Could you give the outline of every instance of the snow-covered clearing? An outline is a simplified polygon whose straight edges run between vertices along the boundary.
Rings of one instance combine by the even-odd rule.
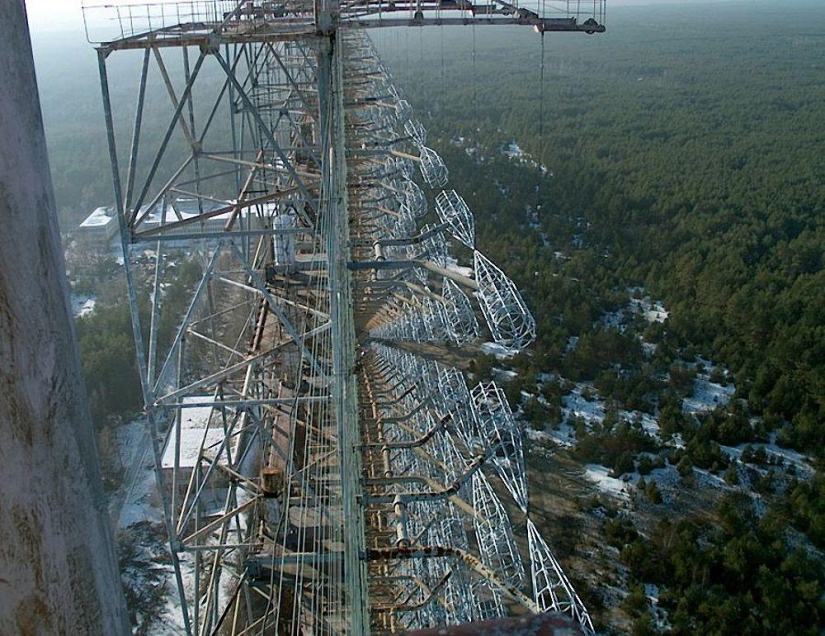
[[[640,298],[634,297],[630,298],[627,305],[613,312],[603,314],[600,321],[604,326],[622,331],[626,328],[628,321],[636,315],[641,315],[649,323],[664,323],[668,317],[669,313],[664,306],[663,301],[652,300],[648,295]],[[634,288],[628,291],[634,294],[639,294],[642,290]]]
[[[564,421],[555,427],[544,431],[537,431],[528,427],[525,432],[530,440],[542,442],[549,440],[563,447],[571,448],[576,445],[577,439],[575,429]]]
[[[685,398],[683,402],[683,412],[693,414],[710,412],[718,406],[723,406],[729,403],[735,392],[735,387],[733,383],[729,383],[725,386],[710,381],[708,375],[703,375],[696,378],[694,385],[693,395]]]
[[[640,299],[631,298],[629,305],[631,309],[637,313],[641,313],[648,322],[653,323],[653,322],[664,323],[670,314],[666,309],[661,301],[657,301],[651,300],[648,296]]]
[[[815,470],[811,464],[810,458],[796,451],[778,446],[773,442],[768,444],[760,443],[741,444],[735,447],[729,446],[720,446],[721,450],[734,460],[741,461],[744,448],[749,447],[754,452],[760,449],[764,450],[767,463],[766,469],[773,465],[779,464],[788,467],[793,467],[796,477],[803,479],[811,479],[815,474]],[[771,438],[775,440],[775,432]]]
[[[587,464],[586,467],[585,477],[593,483],[600,491],[617,498],[628,501],[630,500],[630,488],[633,488],[628,482],[609,476],[609,468],[596,464]]]
[[[187,633],[184,626],[178,589],[166,542],[166,532],[163,522],[163,509],[155,478],[153,453],[145,419],[141,417],[119,427],[117,433],[120,458],[125,470],[124,482],[119,491],[112,497],[111,511],[118,533],[125,537],[134,532],[145,542],[152,541],[137,546],[137,551],[123,573],[124,584],[131,589],[162,588],[163,605],[157,607],[156,618],[147,634],[180,635]],[[194,598],[192,587],[194,579],[194,556],[184,552],[179,555],[187,598]],[[149,537],[143,529],[147,523],[158,530]]]
[[[583,394],[587,390],[594,391],[590,385],[582,383],[577,385],[572,391],[563,398],[563,407],[564,421],[568,421],[572,418],[582,419],[588,426],[595,422],[600,423],[604,421],[605,413],[605,405],[604,401],[594,398],[586,399]]]
[[[625,411],[623,410],[619,412],[620,420],[629,422],[638,421],[641,425],[643,430],[649,435],[659,440],[660,427],[657,419],[653,416],[649,414],[636,411]]]

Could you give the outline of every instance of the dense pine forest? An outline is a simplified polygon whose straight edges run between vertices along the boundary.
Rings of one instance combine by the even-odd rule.
[[[484,247],[493,251],[522,286],[541,321],[539,352],[552,367],[568,337],[588,331],[601,313],[615,307],[615,293],[637,285],[664,301],[671,315],[658,339],[668,348],[691,347],[725,364],[736,377],[739,394],[790,445],[825,459],[825,323],[825,273],[822,253],[825,246],[825,8],[812,5],[794,8],[764,3],[724,3],[715,6],[637,7],[612,11],[609,36],[597,37],[546,36],[544,86],[541,81],[540,36],[476,26],[475,32],[401,34],[399,49],[391,36],[376,38],[387,62],[452,168],[452,184],[474,205]],[[512,140],[549,170],[546,177],[503,156],[500,150]],[[487,160],[481,166],[451,140],[461,136]],[[589,360],[589,376],[614,360]],[[540,205],[532,232],[529,206]],[[554,254],[560,250],[570,257],[560,264]]]
[[[548,511],[547,523],[560,529],[552,542],[604,633],[819,634],[825,621],[825,477],[825,71],[825,6],[817,2],[733,2],[610,8],[607,35],[539,35],[525,29],[481,27],[389,30],[372,33],[381,54],[449,168],[451,185],[465,198],[476,216],[479,246],[517,282],[538,322],[538,340],[530,351],[504,363],[480,354],[471,367],[474,375],[500,378],[502,365],[518,373],[505,384],[509,399],[533,432],[551,431],[563,424],[575,431],[575,444],[552,452],[584,465],[601,464],[631,485],[631,506],[600,497],[581,498],[565,517]],[[111,190],[94,51],[77,36],[35,37],[39,81],[61,222],[67,235],[94,206],[110,204]],[[137,408],[134,374],[128,321],[110,259],[83,264],[75,260],[74,285],[102,288],[96,312],[77,323],[96,420],[104,430]],[[732,393],[714,409],[695,413],[683,407],[701,376]],[[570,415],[569,396],[575,391],[604,402],[605,415],[595,424]],[[662,304],[667,319],[649,321],[625,309],[650,299]],[[595,524],[605,549],[595,557],[575,528]],[[808,474],[785,459],[784,451],[800,453]],[[669,491],[658,476],[670,471],[680,481]],[[180,285],[192,284],[193,272],[179,273]],[[721,484],[711,495],[705,487],[713,477]],[[641,424],[655,418],[656,434]]]
[[[579,427],[575,458],[610,466],[616,475],[635,473],[641,503],[631,515],[615,511],[602,528],[627,572],[626,623],[602,613],[602,629],[641,633],[819,633],[825,617],[821,550],[825,543],[825,297],[825,6],[728,3],[613,9],[607,36],[587,38],[545,35],[543,56],[540,35],[486,28],[381,34],[374,36],[385,59],[451,170],[451,181],[477,214],[480,245],[514,277],[536,314],[540,337],[532,352],[514,362],[519,375],[507,392],[539,429],[558,420],[566,382],[588,382],[612,410],[599,426]],[[662,463],[678,467],[684,489],[702,490],[693,480],[694,468],[723,476],[730,490],[696,513],[678,514],[678,496],[664,506],[656,484],[643,476]],[[714,360],[717,380],[735,385],[734,399],[708,413],[690,416],[680,408],[696,374],[694,360]],[[751,449],[770,442],[810,455],[820,470],[808,481],[770,466],[776,459]],[[618,327],[604,319],[643,294],[662,301],[669,314],[664,323],[636,320]],[[616,416],[622,409],[650,414],[658,419],[660,440]],[[661,586],[657,604],[669,612],[666,620],[652,618],[647,586]],[[536,385],[543,373],[562,380]],[[744,445],[738,460],[724,450]],[[539,387],[545,400],[529,398]],[[799,545],[799,531],[812,543]],[[597,606],[606,593],[588,600]]]

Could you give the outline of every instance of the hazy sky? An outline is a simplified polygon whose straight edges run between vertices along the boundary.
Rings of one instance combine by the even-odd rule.
[[[30,27],[31,31],[61,31],[82,28],[83,24],[80,0],[26,0],[26,4]],[[99,4],[90,2],[88,4]]]
[[[29,17],[30,29],[37,32],[48,31],[63,31],[83,28],[83,21],[81,9],[81,0],[25,0]],[[608,0],[607,6],[609,15],[610,9],[619,6],[624,6],[648,4],[686,4],[700,2],[719,2],[723,0]],[[141,4],[140,0],[86,0],[86,6],[94,6],[108,4]],[[152,2],[166,2],[175,0],[148,0]]]

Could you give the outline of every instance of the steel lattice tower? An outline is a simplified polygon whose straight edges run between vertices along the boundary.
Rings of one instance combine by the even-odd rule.
[[[590,617],[529,516],[521,433],[501,389],[492,383],[469,387],[461,372],[421,353],[421,343],[462,345],[486,337],[517,350],[535,339],[535,323],[514,283],[475,247],[473,215],[459,193],[448,187],[448,171],[362,29],[372,27],[465,24],[523,24],[541,31],[602,32],[604,0],[586,4],[550,1],[533,4],[447,2],[286,2],[213,0],[85,9],[90,40],[96,40],[117,208],[141,380],[184,619],[188,633],[354,634],[463,623],[512,613],[564,612],[592,632]],[[110,92],[107,60],[124,49],[142,52],[132,125],[119,127]],[[165,314],[165,275],[182,252],[200,260],[200,280],[191,289],[183,315]],[[144,139],[147,94],[167,92],[170,106],[161,139]],[[500,494],[510,497],[525,526],[527,549],[521,553]],[[450,254],[450,240],[472,250],[470,269],[456,268]],[[116,33],[96,39],[99,13],[106,12]],[[193,430],[188,415],[199,408],[208,424]],[[158,257],[150,272],[140,258],[147,248]]]

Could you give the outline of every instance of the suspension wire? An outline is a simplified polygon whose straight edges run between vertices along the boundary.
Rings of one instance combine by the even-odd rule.
[[[477,89],[478,85],[476,69],[476,39],[475,24],[471,25],[472,37],[472,53],[471,57],[472,63],[473,87],[473,119],[476,123],[479,121],[478,116],[478,98]]]
[[[443,97],[446,93],[445,63],[444,38],[444,27],[443,24],[439,27],[440,37],[441,69],[441,90],[439,96],[439,113],[443,108]]]
[[[536,191],[536,202],[535,211],[537,215],[541,207],[542,195],[541,187],[545,177],[544,170],[544,109],[545,111],[544,100],[545,52],[545,33],[542,31],[540,35],[541,39],[540,73],[539,88],[539,141],[538,164],[538,173]]]
[[[405,39],[405,70],[406,81],[409,82],[410,80],[410,56],[409,33],[409,29],[404,29]]]
[[[424,69],[424,57],[423,34],[423,27],[419,27],[419,37],[420,59],[420,69]]]

